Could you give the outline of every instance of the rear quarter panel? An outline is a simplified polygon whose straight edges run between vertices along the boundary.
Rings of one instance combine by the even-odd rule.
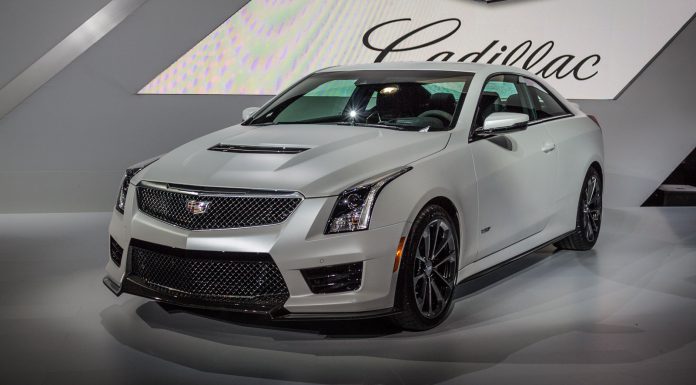
[[[555,215],[552,219],[552,223],[569,231],[575,228],[576,222],[577,207],[582,186],[586,173],[592,163],[597,162],[603,170],[603,143],[601,129],[589,118],[584,113],[575,110],[576,116],[570,118],[558,120],[547,126],[547,131],[556,145],[558,153],[557,182],[555,186],[556,190]]]

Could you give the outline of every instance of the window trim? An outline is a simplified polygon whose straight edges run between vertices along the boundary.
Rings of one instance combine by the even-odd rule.
[[[541,83],[535,79],[527,75],[510,72],[496,72],[488,75],[483,83],[472,119],[470,130],[468,137],[469,142],[472,142],[476,140],[474,133],[477,128],[475,123],[478,112],[479,106],[483,96],[484,90],[488,82],[494,77],[503,75],[504,76],[518,76],[516,77],[532,80],[541,86],[543,90],[547,92],[566,112],[566,114],[547,118],[530,120],[528,126],[536,125],[548,122],[567,118],[576,116],[568,107],[565,103],[561,102],[555,93],[551,92]]]
[[[554,116],[548,118],[540,119],[536,119],[530,122],[536,124],[552,120],[555,120],[561,117],[574,116],[574,115],[570,110],[565,103],[564,103],[552,92],[540,82],[528,76],[518,75],[522,78],[533,81],[541,87],[543,91],[545,91],[558,105],[562,107],[565,112],[565,114]]]

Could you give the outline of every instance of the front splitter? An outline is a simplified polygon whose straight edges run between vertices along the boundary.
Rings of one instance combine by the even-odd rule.
[[[181,307],[214,311],[220,311],[260,316],[275,320],[293,320],[297,321],[310,320],[353,320],[370,319],[390,316],[400,313],[395,308],[391,308],[362,312],[295,313],[289,311],[281,305],[256,305],[252,306],[232,303],[226,304],[170,295],[162,293],[140,284],[129,278],[125,278],[121,287],[108,277],[104,277],[103,282],[106,287],[117,296],[126,293]]]

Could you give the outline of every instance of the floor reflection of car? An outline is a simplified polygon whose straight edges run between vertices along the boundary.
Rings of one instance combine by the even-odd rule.
[[[243,123],[203,136],[160,157],[127,169],[110,226],[111,245],[105,284],[117,295],[125,292],[179,305],[266,314],[273,318],[310,318],[343,319],[387,316],[405,329],[422,330],[437,326],[450,312],[455,284],[550,243],[562,249],[587,250],[594,246],[601,226],[602,166],[602,132],[595,119],[568,102],[542,80],[525,71],[510,67],[456,63],[382,63],[328,68],[309,75],[260,108],[246,109]]]

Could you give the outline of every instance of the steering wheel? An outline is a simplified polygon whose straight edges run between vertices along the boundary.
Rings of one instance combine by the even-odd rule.
[[[439,119],[443,122],[444,126],[444,127],[448,127],[452,121],[453,117],[452,115],[444,111],[440,110],[428,110],[418,115],[418,117],[431,117]]]

